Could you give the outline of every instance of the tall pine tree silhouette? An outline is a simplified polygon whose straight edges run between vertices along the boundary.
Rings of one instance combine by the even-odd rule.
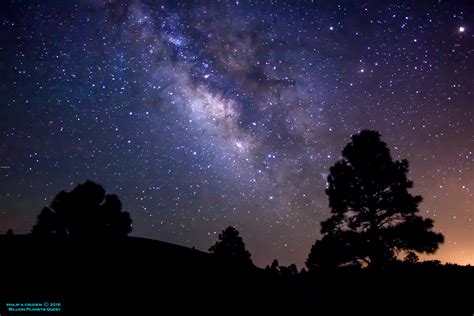
[[[209,248],[209,251],[219,257],[227,260],[231,260],[239,264],[245,264],[252,265],[251,254],[246,248],[242,238],[237,230],[233,227],[229,225],[219,236],[219,240],[215,242],[215,244]]]
[[[306,263],[307,267],[311,270],[323,267],[366,264],[372,267],[382,267],[395,258],[400,251],[414,251],[422,253],[433,253],[444,240],[443,235],[432,231],[433,220],[418,215],[418,205],[422,200],[422,196],[413,196],[408,191],[414,184],[407,178],[408,168],[408,160],[393,161],[387,146],[380,138],[380,134],[375,131],[365,130],[352,136],[352,141],[345,146],[342,152],[343,159],[329,169],[327,193],[332,216],[321,224],[322,239],[317,241],[312,248]]]

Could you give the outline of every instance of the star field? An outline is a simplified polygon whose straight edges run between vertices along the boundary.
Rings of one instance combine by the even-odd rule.
[[[362,129],[378,129],[396,159],[408,158],[415,193],[423,195],[421,214],[435,219],[435,228],[447,238],[434,258],[463,264],[474,263],[474,110],[472,100],[474,64],[473,4],[468,1],[438,1],[430,3],[380,1],[374,2],[247,2],[108,1],[3,1],[0,5],[0,232],[12,228],[20,234],[30,230],[40,209],[62,189],[69,190],[88,179],[101,183],[109,192],[118,194],[134,221],[133,235],[173,242],[206,250],[225,226],[234,225],[240,231],[257,265],[263,266],[275,258],[286,264],[296,262],[300,268],[319,233],[319,223],[330,215],[325,190],[328,168],[340,158],[340,151],[354,133]]]

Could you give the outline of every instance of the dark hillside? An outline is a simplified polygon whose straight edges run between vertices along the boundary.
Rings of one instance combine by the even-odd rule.
[[[117,239],[87,240],[80,240],[72,238],[42,238],[38,239],[23,235],[1,237],[0,246],[2,257],[1,268],[3,272],[0,292],[3,302],[14,301],[32,301],[33,297],[40,301],[55,299],[63,303],[66,314],[89,314],[99,312],[107,314],[156,310],[172,307],[179,309],[197,308],[208,305],[230,305],[242,306],[252,303],[256,294],[254,287],[249,287],[243,292],[239,290],[264,272],[256,268],[241,268],[228,263],[218,261],[212,255],[196,250],[164,242],[133,237],[126,237]]]
[[[367,312],[385,311],[389,314],[408,310],[424,312],[449,308],[453,315],[471,315],[474,308],[472,303],[474,278],[474,268],[469,266],[443,265],[435,263],[421,263],[413,266],[401,263],[382,271],[350,268],[299,274],[295,276],[276,275],[270,271],[252,267],[244,267],[220,260],[208,253],[164,242],[134,237],[127,237],[111,239],[35,238],[28,235],[0,236],[2,282],[0,286],[2,309],[6,302],[58,301],[63,304],[64,315],[141,315],[156,314],[168,310],[193,312],[230,310],[234,312],[267,311],[278,311],[282,309],[324,311],[343,313],[352,311]],[[30,315],[18,312],[14,315]],[[398,304],[403,297],[404,304]]]

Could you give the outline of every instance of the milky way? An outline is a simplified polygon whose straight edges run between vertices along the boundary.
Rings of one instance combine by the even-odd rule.
[[[473,5],[466,1],[422,3],[373,1],[369,4],[331,1],[287,3],[283,2],[171,2],[137,1],[26,1],[0,3],[0,140],[0,231],[28,232],[39,210],[62,189],[71,189],[88,178],[102,184],[110,192],[118,194],[134,221],[134,235],[163,240],[206,250],[225,226],[234,225],[240,231],[256,263],[262,266],[275,258],[301,266],[312,244],[319,236],[319,223],[330,215],[324,190],[329,167],[340,158],[340,151],[352,134],[364,129],[377,129],[388,144],[395,159],[408,158],[416,193],[423,194],[422,215],[435,218],[435,230],[444,232],[447,241],[434,257],[446,261],[474,264],[473,201],[474,179],[474,114],[472,99],[474,64]]]

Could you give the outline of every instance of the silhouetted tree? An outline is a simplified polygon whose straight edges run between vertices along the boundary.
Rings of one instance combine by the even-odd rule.
[[[233,261],[238,262],[244,264],[253,264],[251,259],[251,255],[249,251],[245,247],[242,237],[239,236],[239,232],[231,226],[228,226],[219,236],[219,240],[212,246],[209,249],[210,252],[222,258],[230,259]]]
[[[270,272],[274,274],[278,274],[279,272],[279,263],[277,259],[274,259],[271,264],[272,265],[266,265],[265,270]]]
[[[294,264],[294,263],[290,265],[286,267],[287,266],[280,266],[279,268],[281,277],[290,278],[295,276],[298,275],[298,270],[296,264]]]
[[[6,232],[6,236],[13,236],[14,234],[12,229],[11,228]]]
[[[421,266],[425,268],[426,269],[435,269],[441,267],[442,265],[440,260],[428,260],[420,262]]]
[[[418,263],[419,259],[419,257],[413,252],[411,251],[405,256],[404,261],[405,262],[410,264],[414,264]]]
[[[309,270],[324,266],[339,266],[364,263],[372,267],[382,267],[392,260],[399,251],[413,251],[429,253],[435,252],[444,239],[442,235],[432,231],[433,220],[418,216],[418,205],[422,200],[422,196],[413,196],[408,191],[414,184],[407,178],[408,168],[408,160],[393,161],[386,143],[380,140],[380,133],[366,130],[352,136],[352,141],[346,145],[342,152],[343,159],[329,169],[327,193],[332,216],[321,224],[321,231],[323,238],[314,244],[306,263]]]
[[[88,181],[83,184],[80,184],[70,192],[62,191],[55,197],[49,207],[45,207],[38,216],[37,223],[32,227],[32,235],[61,235],[84,236],[124,236],[130,233],[132,229],[132,221],[128,212],[122,211],[122,205],[118,197],[112,194],[105,194],[105,190],[102,186],[91,181]]]
[[[274,259],[271,264],[270,269],[273,273],[274,272],[278,273],[279,271],[279,261],[276,259]]]
[[[288,266],[280,266],[278,260],[274,259],[271,264],[266,266],[265,269],[267,271],[274,275],[281,276],[286,278],[290,278],[295,276],[299,274],[296,264],[292,264]]]

